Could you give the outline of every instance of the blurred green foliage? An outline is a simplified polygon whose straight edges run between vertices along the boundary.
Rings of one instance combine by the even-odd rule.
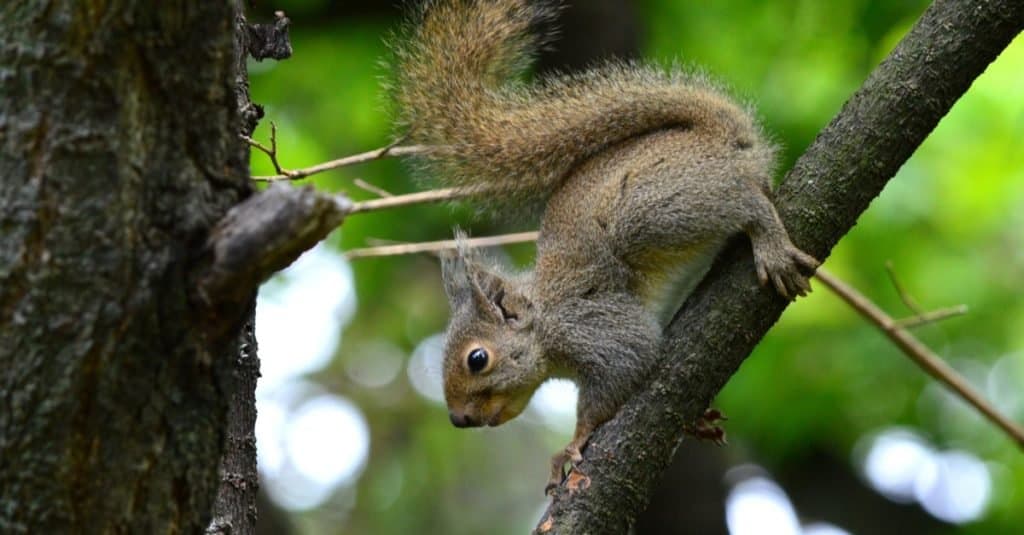
[[[902,282],[926,309],[966,303],[970,314],[916,330],[922,339],[990,395],[994,380],[1024,385],[1024,40],[1020,37],[962,99],[825,263],[895,316],[907,314],[883,267],[890,260]],[[425,338],[442,330],[448,314],[435,261],[426,256],[362,260],[354,264],[358,308],[332,364],[312,378],[355,402],[365,413],[371,429],[371,459],[355,487],[320,509],[296,515],[297,526],[305,533],[521,533],[531,528],[542,508],[547,458],[570,435],[570,426],[556,434],[531,421],[515,421],[501,428],[467,432],[450,427],[444,407],[414,393],[404,372],[384,387],[363,387],[346,372],[353,364],[389,351],[407,356]],[[920,370],[827,290],[821,289],[791,307],[715,402],[730,416],[728,456],[736,462],[755,461],[778,473],[810,450],[825,450],[855,466],[854,447],[868,434],[894,424],[915,428],[940,448],[962,448],[983,458],[994,471],[993,500],[981,521],[948,529],[950,533],[1007,533],[1024,523],[1024,457],[1011,441],[958,402],[948,403]],[[927,6],[922,0],[753,1],[691,2],[644,0],[639,10],[645,37],[644,57],[699,65],[756,103],[766,125],[784,148],[781,170],[787,169]],[[292,169],[383,146],[391,135],[381,77],[386,75],[384,37],[397,19],[387,10],[352,16],[320,0],[283,0],[267,8],[284,9],[293,18],[294,57],[284,62],[251,65],[252,96],[268,113],[254,136],[267,139],[270,121],[277,122],[282,164]],[[377,240],[420,241],[447,238],[456,223],[481,236],[510,229],[499,223],[473,218],[467,208],[421,206],[350,218],[329,241],[344,250]],[[371,197],[351,184],[358,177],[398,194],[418,189],[406,166],[388,159],[311,178],[318,189],[347,192],[356,199]],[[1024,420],[1021,395],[1010,393],[1002,408],[1018,421]],[[254,151],[253,174],[273,174],[267,158]],[[528,263],[531,246],[509,248],[510,262]]]

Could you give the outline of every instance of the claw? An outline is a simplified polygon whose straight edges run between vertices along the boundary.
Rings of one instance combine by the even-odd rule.
[[[552,495],[554,489],[561,485],[565,478],[564,465],[571,458],[567,453],[568,448],[558,452],[551,459],[551,473],[548,482],[545,487],[545,495]]]
[[[571,444],[563,450],[553,456],[551,460],[551,475],[545,489],[545,495],[552,495],[554,490],[564,482],[565,480],[570,491],[574,491],[587,488],[590,482],[589,477],[578,467],[583,460],[582,454],[578,448]],[[567,476],[564,469],[566,462],[571,462],[571,467]]]
[[[769,277],[765,267],[762,262],[756,262],[755,264],[757,275],[758,280],[761,286],[767,285],[769,281]]]
[[[580,470],[579,466],[583,461],[582,448],[586,445],[595,426],[589,420],[579,419],[573,438],[567,446],[551,458],[551,474],[545,489],[545,494],[550,495],[554,489],[561,485],[563,481],[568,481],[567,486],[571,492],[587,488],[591,480]],[[572,467],[567,479],[564,469],[567,462],[572,462]]]
[[[787,290],[785,282],[780,274],[774,272],[772,275],[773,282],[777,292],[783,297],[790,300],[789,292]]]
[[[788,300],[792,300],[799,296],[804,296],[811,290],[808,278],[821,263],[786,240],[772,240],[762,235],[751,234],[757,278],[761,285],[773,287],[777,293]]]

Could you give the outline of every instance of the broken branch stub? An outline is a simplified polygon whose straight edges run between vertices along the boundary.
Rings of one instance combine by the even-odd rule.
[[[354,204],[346,197],[321,193],[310,186],[296,187],[281,183],[273,185],[231,209],[211,232],[205,248],[208,265],[199,278],[196,287],[201,303],[215,308],[242,300],[251,295],[262,282],[278,271],[286,267],[340,225]]]

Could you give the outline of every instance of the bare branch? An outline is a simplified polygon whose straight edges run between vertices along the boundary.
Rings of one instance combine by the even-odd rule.
[[[271,145],[269,148],[249,136],[241,135],[240,137],[252,147],[264,152],[270,159],[272,164],[277,172],[281,176],[292,176],[293,172],[283,169],[278,160],[277,151],[277,141],[276,137],[277,131],[275,122],[271,121],[270,124],[271,128],[270,141]]]
[[[892,262],[887,260],[885,267],[890,280],[905,306],[913,312],[913,316],[895,321],[902,328],[913,328],[933,323],[957,316],[967,314],[967,305],[961,305],[925,312],[918,302],[908,293],[896,275]]]
[[[358,178],[353,181],[354,185],[364,190],[375,194],[380,197],[384,198],[389,197],[394,197],[394,195],[386,190],[372,184],[361,179]]]
[[[967,305],[962,304],[956,306],[944,308],[897,320],[895,320],[895,324],[901,328],[910,329],[937,322],[954,317],[963,315],[967,313],[968,309]]]
[[[875,325],[898,347],[913,361],[928,374],[945,385],[998,426],[1024,449],[1024,429],[1001,414],[990,404],[961,376],[908,331],[871,301],[851,287],[819,267],[816,277],[864,317]]]
[[[345,253],[347,259],[356,259],[372,257],[391,256],[427,252],[436,253],[441,251],[455,249],[458,244],[457,240],[443,240],[441,241],[399,244],[365,248],[352,250]],[[470,248],[484,247],[490,247],[503,245],[536,241],[539,232],[533,231],[489,237],[474,238],[463,241]]]
[[[284,172],[275,166],[279,175],[267,176],[255,176],[251,177],[253,181],[269,182],[298,180],[316,174],[335,169],[385,158],[409,155],[424,154],[437,149],[434,147],[421,145],[399,146],[393,144],[375,150],[330,161],[302,169]]]
[[[886,270],[892,284],[904,304],[917,316],[920,316],[924,313],[922,308],[905,289],[896,275],[893,265],[891,261],[887,261],[885,265]]]
[[[370,212],[411,205],[447,201],[466,197],[466,193],[455,188],[440,189],[388,197],[355,203],[349,212],[352,214]]]

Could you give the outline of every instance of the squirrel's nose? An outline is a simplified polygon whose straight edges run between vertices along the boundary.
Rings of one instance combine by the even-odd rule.
[[[452,409],[449,414],[450,419],[453,425],[460,428],[471,427],[479,425],[472,417],[464,413],[460,413]]]

